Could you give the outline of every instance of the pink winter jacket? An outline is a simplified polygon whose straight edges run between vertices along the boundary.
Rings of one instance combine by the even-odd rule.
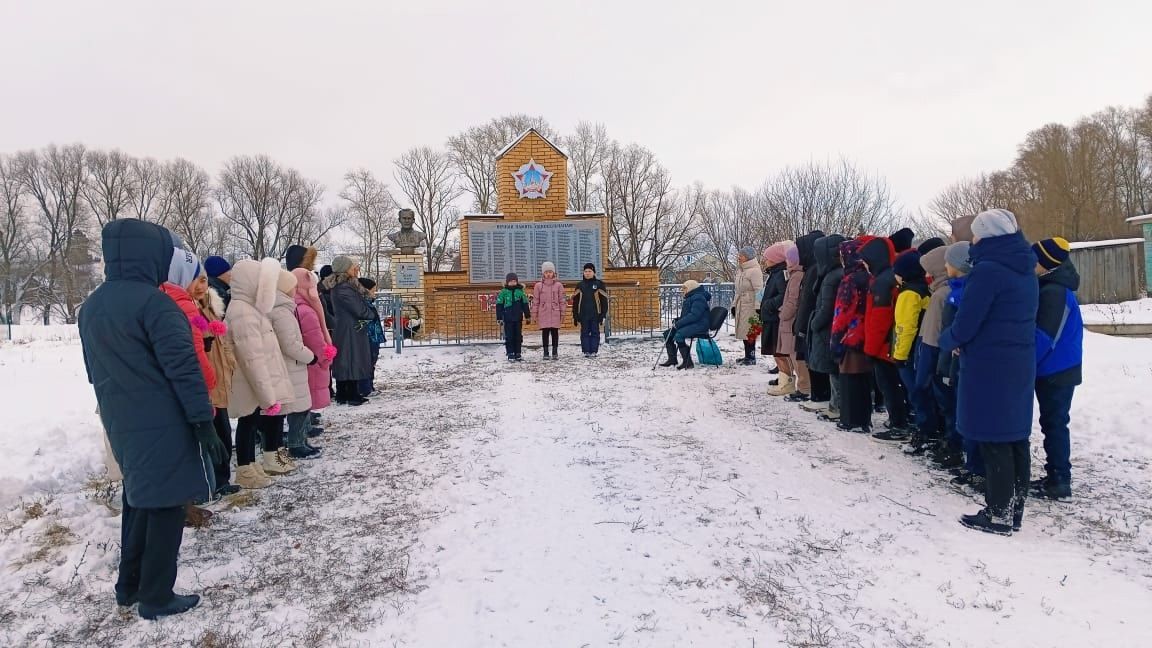
[[[564,319],[564,315],[566,308],[566,295],[562,283],[554,279],[543,279],[535,284],[531,306],[532,316],[540,328],[560,328]]]
[[[327,343],[324,338],[324,325],[310,306],[305,294],[299,287],[295,295],[296,316],[299,323],[304,345],[316,355],[317,363],[307,367],[309,388],[311,395],[311,411],[318,411],[330,405],[330,394],[329,389],[331,378],[331,360],[326,357],[324,350]]]
[[[297,295],[304,293],[305,301],[302,305],[307,306],[313,310],[317,317],[321,326],[322,336],[326,344],[332,344],[330,334],[326,325],[324,309],[318,293],[318,279],[314,273],[304,268],[297,268],[291,271],[297,280]]]

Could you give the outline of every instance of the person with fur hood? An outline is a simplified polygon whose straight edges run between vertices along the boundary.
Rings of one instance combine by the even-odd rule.
[[[308,366],[307,370],[312,412],[319,412],[330,405],[331,365],[338,352],[335,347],[326,343],[323,333],[324,325],[311,307],[307,297],[298,284],[294,298],[296,305],[296,316],[303,342],[318,358],[317,362]],[[288,434],[288,443],[289,451],[294,457],[300,454],[298,449],[307,447],[307,440],[310,425],[301,429],[292,427],[292,420],[290,416]]]
[[[359,281],[360,267],[350,257],[338,256],[331,263],[333,274],[323,281],[323,286],[328,292],[335,318],[332,337],[333,343],[338,350],[333,363],[333,373],[336,383],[336,398],[338,403],[356,406],[362,405],[368,401],[359,394],[359,380],[372,377],[373,369],[370,342],[366,327],[360,326],[360,322],[379,318],[379,314],[367,299],[368,292]]]
[[[326,311],[319,292],[319,281],[315,272],[315,265],[317,253],[316,248],[293,245],[288,247],[285,253],[285,261],[286,269],[296,277],[298,284],[298,292],[302,292],[309,307],[314,310],[321,322],[324,331],[326,344],[331,346],[332,342],[326,321]]]
[[[283,432],[270,438],[264,438],[265,452],[287,452],[291,459],[310,459],[319,454],[319,449],[308,445],[306,439],[311,420],[310,414],[312,397],[308,376],[308,367],[318,364],[321,355],[312,351],[304,342],[298,318],[296,297],[298,293],[298,284],[294,273],[282,270],[278,278],[275,304],[269,315],[293,389],[294,397],[282,404],[281,416],[286,416],[289,436],[295,441],[295,445],[285,445]]]
[[[208,322],[208,329],[203,338],[204,347],[216,377],[216,386],[210,390],[210,397],[216,412],[213,423],[216,432],[226,451],[222,461],[213,462],[217,495],[230,495],[238,491],[239,487],[231,484],[232,429],[228,410],[229,404],[229,394],[236,363],[231,347],[226,337],[227,327],[223,321],[226,309],[222,296],[211,285],[206,274],[202,271],[188,292],[196,302],[201,316]]]
[[[787,367],[786,371],[782,370],[778,378],[778,385],[769,388],[768,395],[777,396],[788,396],[798,391],[798,384],[803,383],[804,389],[808,389],[808,377],[805,366],[801,375],[801,368],[796,361],[796,341],[794,329],[799,306],[800,290],[803,279],[803,269],[799,264],[799,254],[797,246],[790,242],[785,250],[786,274],[785,294],[779,311],[780,320],[776,353],[778,366]]]
[[[259,262],[251,260],[238,261],[233,269],[231,288],[232,300],[225,318],[228,339],[233,347],[237,363],[229,397],[234,413],[240,414],[236,428],[237,484],[244,488],[263,488],[272,484],[267,474],[285,474],[291,471],[288,459],[274,452],[256,459],[256,433],[258,429],[265,438],[282,432],[283,420],[280,416],[284,403],[293,400],[295,393],[269,315],[275,306],[281,269],[278,260],[267,258]]]
[[[558,359],[558,349],[559,329],[562,324],[567,305],[567,298],[563,284],[557,280],[555,265],[551,262],[544,262],[541,267],[543,279],[535,284],[530,308],[532,316],[537,322],[541,330],[544,359]]]
[[[744,357],[735,362],[739,365],[756,365],[756,346],[755,339],[749,339],[753,318],[759,321],[757,296],[764,287],[764,277],[762,269],[756,259],[756,250],[750,245],[739,250],[737,257],[738,266],[735,278],[735,296],[731,309],[736,325],[736,337],[743,342]]]

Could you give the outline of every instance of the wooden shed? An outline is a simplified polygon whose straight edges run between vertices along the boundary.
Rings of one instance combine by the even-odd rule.
[[[1144,238],[1131,238],[1112,240],[1071,243],[1070,259],[1075,265],[1081,277],[1081,282],[1077,297],[1082,304],[1102,303],[1107,304],[1139,299],[1144,296],[1145,276]]]

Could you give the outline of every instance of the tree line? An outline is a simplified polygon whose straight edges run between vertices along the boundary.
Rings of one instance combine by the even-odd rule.
[[[423,253],[427,270],[458,269],[461,206],[475,213],[499,212],[495,153],[527,129],[534,128],[569,154],[568,209],[577,212],[602,211],[608,219],[610,265],[676,268],[687,258],[712,257],[722,277],[733,275],[735,249],[749,244],[758,248],[817,229],[846,233],[883,232],[910,223],[924,236],[942,230],[948,221],[995,206],[1015,211],[1030,237],[1060,235],[1071,240],[1095,240],[1131,235],[1124,218],[1152,212],[1152,95],[1141,108],[1109,108],[1069,126],[1050,124],[1028,134],[1011,168],[959,181],[934,198],[927,214],[911,215],[896,202],[885,179],[847,161],[813,162],[781,169],[755,188],[707,188],[699,183],[677,184],[653,151],[640,144],[613,139],[603,124],[581,122],[568,134],[557,133],[541,116],[505,115],[449,136],[442,146],[417,146],[394,159],[393,186],[366,168],[347,172],[334,204],[326,202],[326,187],[265,155],[237,156],[226,161],[215,177],[185,158],[164,161],[70,144],[0,156],[0,317],[17,324],[24,309],[33,309],[39,319],[73,322],[84,298],[97,285],[98,228],[116,218],[139,218],[165,225],[198,253],[243,258],[279,257],[288,245],[299,243],[359,257],[366,273],[388,282],[389,234],[397,228],[396,211],[401,205],[412,208],[427,239]],[[354,241],[352,249],[330,249],[336,232]]]

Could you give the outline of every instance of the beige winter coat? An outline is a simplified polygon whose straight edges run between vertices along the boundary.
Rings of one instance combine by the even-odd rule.
[[[754,315],[758,315],[760,303],[757,294],[763,289],[764,283],[763,272],[757,260],[753,259],[741,264],[735,277],[735,295],[733,303],[735,310],[736,334],[737,339],[743,340],[747,338],[750,326],[748,320]]]
[[[295,395],[273,327],[268,315],[272,311],[277,295],[277,282],[281,269],[276,259],[265,259],[260,262],[242,259],[232,267],[231,300],[224,320],[228,327],[227,337],[236,359],[236,366],[229,398],[230,414],[238,417],[252,414],[258,409],[266,409],[276,403],[283,405],[293,400]]]
[[[210,392],[210,396],[213,406],[220,409],[227,409],[229,405],[229,397],[233,374],[235,370],[236,361],[227,336],[222,336],[213,339],[212,346],[207,354],[216,376],[216,385]],[[205,300],[198,302],[201,314],[210,321],[223,321],[223,315],[225,311],[223,300],[215,289],[209,288]]]
[[[302,412],[310,410],[312,401],[308,380],[308,366],[316,356],[304,345],[297,315],[295,298],[279,292],[276,297],[276,302],[269,316],[273,326],[275,333],[292,386],[294,395],[290,402],[283,402],[282,414]],[[292,278],[290,291],[295,292],[296,282],[292,274],[285,272],[288,278]]]

